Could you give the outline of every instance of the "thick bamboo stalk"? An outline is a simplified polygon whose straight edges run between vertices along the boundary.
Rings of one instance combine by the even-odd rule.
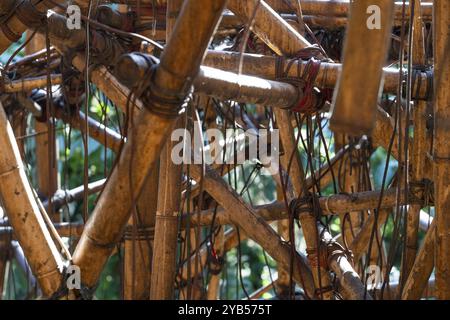
[[[434,63],[434,71],[436,75],[434,78],[434,143],[433,148],[434,170],[434,181],[436,218],[436,259],[435,263],[436,273],[436,294],[438,299],[450,300],[450,210],[450,189],[448,186],[448,178],[450,175],[450,144],[448,143],[450,136],[450,128],[448,124],[450,120],[450,69],[448,68],[449,60],[450,24],[450,4],[448,0],[435,0],[433,3],[433,41]]]
[[[151,169],[155,167],[156,160],[161,151],[167,137],[174,124],[174,119],[160,116],[146,110],[140,113],[133,125],[128,140],[123,149],[117,165],[113,171],[92,215],[87,224],[73,256],[73,263],[80,266],[83,286],[94,287],[102,269],[115,243],[119,240],[123,227],[128,220],[133,203],[139,194],[142,187],[144,178]],[[206,48],[215,29],[226,1],[191,0],[185,2],[171,39],[164,50],[160,63],[154,74],[153,85],[158,88],[164,88],[164,92],[173,92],[187,94],[184,90],[197,73]],[[157,105],[155,101],[147,101],[149,110],[159,106],[166,109],[175,108],[164,104]],[[193,30],[190,26],[195,22],[197,28]],[[165,95],[165,99],[174,99],[174,97]],[[162,91],[154,93],[161,95]],[[199,16],[199,12],[205,13]]]
[[[174,164],[171,158],[171,152],[174,145],[174,141],[168,141],[161,152],[159,176],[158,202],[155,229],[155,243],[157,243],[154,252],[152,283],[150,294],[151,299],[174,299],[174,283],[176,272],[176,263],[178,228],[178,212],[180,208],[181,192],[181,184],[182,166]],[[179,12],[184,2],[180,0],[168,0],[167,5],[167,20],[166,42],[170,41]],[[175,125],[176,129],[183,127],[183,120],[179,119]]]
[[[62,273],[63,261],[54,243],[42,217],[30,186],[19,155],[18,147],[2,106],[0,106],[0,145],[2,145],[2,152],[0,155],[0,192],[5,210],[32,269],[37,278],[45,296],[50,296],[59,290],[62,283]]]
[[[393,12],[393,2],[389,0],[360,0],[351,3],[350,18],[346,33],[346,37],[343,52],[343,67],[334,92],[330,127],[333,131],[358,136],[364,134],[370,134],[374,127],[377,102],[380,94],[380,84],[382,80],[382,69],[386,61],[389,44]],[[377,10],[371,23],[367,12],[371,6],[377,9],[379,21],[377,21]],[[366,67],[361,68],[362,64]]]

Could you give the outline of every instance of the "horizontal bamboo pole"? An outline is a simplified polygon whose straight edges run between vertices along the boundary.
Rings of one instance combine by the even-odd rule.
[[[54,226],[58,233],[61,237],[80,237],[84,228],[84,224],[80,223],[70,223],[67,222],[63,223],[54,223]],[[16,238],[13,228],[7,225],[0,225],[0,239],[15,240]]]
[[[10,82],[6,82],[4,85],[4,91],[5,93],[28,92],[34,89],[39,88],[43,88],[47,86],[48,81],[46,76],[39,76],[41,77],[27,78],[19,80],[15,80]],[[51,85],[58,85],[62,83],[62,76],[58,74],[52,74],[50,77]]]
[[[84,185],[70,190],[57,190],[55,194],[53,195],[52,200],[52,209],[55,211],[59,210],[60,208],[69,203],[82,200],[84,195],[85,190]],[[101,191],[106,183],[106,179],[102,179],[88,184],[88,188],[86,192],[90,195]],[[42,204],[47,211],[49,206],[48,200],[44,200]]]
[[[115,244],[119,239],[124,226],[128,220],[133,203],[138,197],[147,173],[153,168],[174,123],[174,119],[159,116],[146,110],[140,113],[133,125],[128,140],[123,149],[119,160],[109,179],[107,184],[86,226],[82,236],[73,256],[73,262],[81,268],[82,283],[90,288],[95,286],[101,271]],[[177,22],[173,35],[165,49],[161,58],[161,62],[155,72],[153,80],[155,87],[163,88],[167,91],[185,94],[186,83],[196,76],[207,46],[220,18],[225,1],[189,0],[184,3],[181,15]],[[156,101],[148,101],[148,108],[163,107],[170,107],[162,103],[158,105]],[[165,96],[164,99],[173,99],[173,96]],[[195,21],[196,29],[190,27]],[[163,92],[154,92],[160,96]],[[198,12],[205,12],[201,17]]]
[[[62,273],[63,262],[56,246],[53,241],[42,216],[40,212],[26,174],[23,167],[22,162],[16,141],[11,127],[4,112],[2,104],[0,106],[0,144],[2,148],[0,155],[0,193],[5,210],[18,238],[18,240],[25,253],[32,270],[38,280],[44,295],[48,297],[57,292],[62,283]]]
[[[194,82],[195,92],[218,98],[222,100],[228,100],[287,108],[293,105],[299,101],[301,97],[301,92],[291,84],[275,81],[223,71],[218,69],[202,66]],[[126,54],[117,62],[116,69],[116,76],[126,85],[133,87],[140,83],[150,67],[142,55],[132,54]]]
[[[203,62],[204,66],[215,68],[231,72],[237,72],[240,70],[239,66],[241,65],[243,74],[250,75],[272,80],[276,80],[277,57],[268,56],[256,54],[242,54],[242,65],[241,63],[241,54],[237,52],[233,52],[209,50]],[[341,72],[342,64],[322,62],[317,76],[315,80],[314,85],[321,88],[334,88],[337,82]],[[400,74],[399,69],[385,67],[383,70],[382,76],[384,80],[383,87],[383,92],[388,93],[396,94],[397,92]],[[420,84],[418,95],[422,99],[426,98],[427,88],[427,76],[425,72],[421,72],[412,86],[412,92],[417,92],[417,86]],[[297,71],[299,67],[300,74],[302,74],[307,64],[307,61],[294,61],[287,75],[294,78],[298,76]],[[286,65],[291,61],[286,60]]]

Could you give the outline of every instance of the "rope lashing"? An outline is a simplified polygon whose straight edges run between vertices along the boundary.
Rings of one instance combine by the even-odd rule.
[[[16,33],[12,30],[11,29],[8,24],[8,20],[12,17],[18,8],[18,7],[22,5],[25,0],[21,0],[19,1],[18,1],[10,8],[8,10],[5,14],[0,15],[0,28],[3,33],[9,41],[14,42],[15,42],[19,41],[22,35],[23,34],[17,33]]]
[[[214,248],[209,243],[207,246],[207,263],[209,271],[212,275],[219,275],[221,272],[223,268],[225,261],[222,256],[219,256],[216,252]]]
[[[414,65],[412,71],[412,84],[413,88],[411,88],[411,94],[413,100],[424,100],[428,101],[432,98],[433,84],[433,71],[431,66],[423,65]],[[422,82],[422,74],[425,73],[426,77],[426,88],[424,96],[420,94],[422,90],[423,83]],[[406,92],[406,90],[403,91]]]
[[[423,179],[420,181],[410,182],[408,190],[409,191],[408,198],[408,203],[413,204],[419,204],[425,207],[434,204],[434,186],[433,181],[427,179]]]
[[[135,229],[132,225],[128,225],[125,229],[123,236],[124,241],[125,240],[135,240],[144,241],[150,240],[150,241],[154,240],[154,234],[155,230],[154,227],[150,226],[139,226]]]
[[[308,193],[298,198],[292,200],[289,204],[289,210],[295,219],[299,219],[301,214],[314,214],[318,220],[322,214],[320,205],[319,200],[316,194],[309,192]]]
[[[275,69],[276,75],[276,80],[290,83],[297,87],[299,91],[299,99],[297,103],[289,109],[292,111],[301,113],[312,114],[321,110],[326,101],[331,98],[331,91],[327,89],[323,90],[316,89],[315,83],[321,66],[321,61],[314,57],[321,53],[319,48],[313,46],[300,51],[294,59],[290,59],[286,65],[285,57],[278,57],[276,63]],[[297,62],[297,74],[295,77],[289,76],[290,71],[295,62]],[[305,59],[309,59],[303,71],[301,69],[303,64],[301,62]]]
[[[155,83],[154,78],[157,69],[163,72],[168,72],[159,63],[158,59],[154,57],[140,53],[132,53],[121,56],[116,65],[116,74],[119,80],[128,87],[132,88],[132,92],[137,98],[141,98],[146,109],[150,112],[164,118],[173,119],[178,117],[186,107],[192,97],[193,89],[191,78],[186,81],[186,87],[181,90],[175,92],[159,86]],[[134,72],[130,72],[130,68],[134,69]]]
[[[42,26],[45,22],[47,18],[46,12],[42,12],[37,9],[30,0],[23,0],[16,9],[15,13],[19,20],[23,23],[29,28],[36,29]]]

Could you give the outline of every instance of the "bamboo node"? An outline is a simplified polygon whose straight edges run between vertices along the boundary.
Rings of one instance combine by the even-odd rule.
[[[23,166],[19,165],[16,166],[4,172],[1,172],[0,174],[0,178],[4,177],[5,176],[9,175],[13,173],[17,170],[19,170],[23,168]]]

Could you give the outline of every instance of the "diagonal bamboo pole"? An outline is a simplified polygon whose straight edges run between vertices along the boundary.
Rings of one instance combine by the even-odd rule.
[[[450,175],[450,145],[448,141],[450,137],[450,128],[448,124],[450,120],[450,92],[448,89],[450,86],[449,49],[450,37],[450,4],[448,0],[434,0],[433,5],[433,42],[434,64],[435,75],[434,82],[434,143],[433,147],[434,173],[434,180],[436,219],[436,248],[435,252],[436,256],[435,266],[436,270],[436,295],[438,299],[450,300],[450,211],[450,189],[448,186],[448,178]]]
[[[3,110],[3,106],[0,105],[0,144],[2,148],[0,155],[0,193],[5,210],[18,238],[19,242],[25,253],[29,263],[40,284],[43,294],[48,297],[57,292],[62,284],[62,273],[63,262],[57,248],[54,244],[34,197],[33,192],[29,183],[20,158],[17,144],[6,116]]]
[[[203,184],[205,189],[228,213],[232,222],[241,227],[246,234],[260,245],[275,260],[285,268],[289,269],[290,255],[290,249],[288,245],[282,241],[278,234],[262,219],[258,216],[250,206],[245,203],[239,195],[219,176],[217,172],[207,167],[203,180]],[[294,257],[293,270],[293,277],[296,282],[303,287],[309,297],[314,297],[314,286],[309,267],[304,257],[297,252]],[[195,180],[200,181],[202,176],[201,171],[201,167],[195,166],[191,166],[191,175]]]
[[[434,254],[436,246],[435,242],[436,230],[436,223],[434,219],[427,232],[422,245],[417,255],[413,265],[403,287],[401,299],[406,300],[417,300],[421,298],[432,272],[434,265]]]
[[[144,177],[153,168],[170,131],[174,124],[174,118],[165,117],[144,110],[133,125],[128,140],[123,149],[117,165],[113,171],[92,215],[88,221],[82,236],[73,256],[73,262],[80,267],[82,283],[89,288],[95,287],[101,271],[114,245],[119,239],[124,226],[128,220],[133,203],[139,194],[143,184]],[[152,93],[162,99],[179,100],[179,95],[186,95],[188,86],[197,73],[208,44],[219,20],[226,1],[190,0],[185,2],[174,30],[173,36],[167,45],[152,79],[152,86],[158,88],[164,88],[165,97],[162,91]],[[146,101],[148,109],[160,108],[173,113],[176,106],[152,101]],[[195,21],[197,29],[190,28]],[[201,16],[198,12],[205,12]]]

